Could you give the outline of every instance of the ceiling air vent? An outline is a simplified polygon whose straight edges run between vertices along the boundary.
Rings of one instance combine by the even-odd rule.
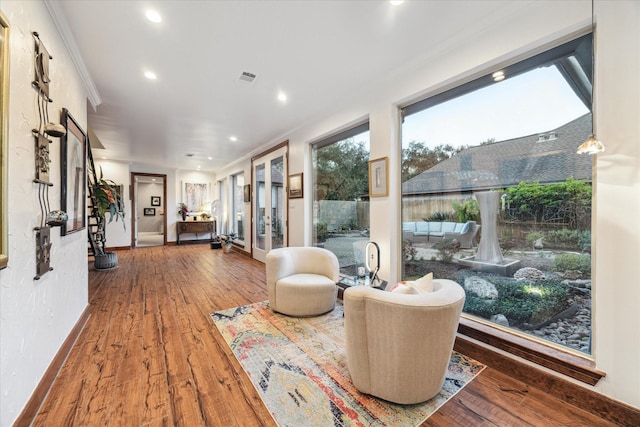
[[[246,72],[242,72],[239,78],[240,81],[245,83],[252,84],[254,81],[256,77],[256,75],[252,73],[248,72],[244,71]]]

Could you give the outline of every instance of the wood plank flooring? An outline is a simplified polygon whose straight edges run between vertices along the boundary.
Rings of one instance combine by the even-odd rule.
[[[209,312],[267,300],[264,265],[237,253],[224,254],[221,250],[211,250],[206,244],[141,248],[118,252],[119,268],[102,273],[89,269],[90,318],[60,371],[38,413],[33,425],[40,426],[271,426],[276,425],[251,383],[210,319]],[[488,368],[423,424],[431,426],[606,426],[611,424],[492,369]]]

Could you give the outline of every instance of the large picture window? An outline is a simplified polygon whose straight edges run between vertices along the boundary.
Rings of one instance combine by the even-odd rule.
[[[406,107],[402,129],[402,232],[403,278],[410,279],[432,272],[436,278],[449,278],[461,284],[466,289],[465,315],[493,326],[583,354],[591,354],[591,244],[592,158],[575,151],[592,131],[592,35],[587,35],[461,86]]]
[[[312,151],[313,171],[313,241],[315,246],[323,247],[335,253],[339,260],[341,273],[352,276],[357,272],[357,268],[364,265],[363,249],[369,238],[368,164],[369,158],[369,127],[366,123],[314,144]]]

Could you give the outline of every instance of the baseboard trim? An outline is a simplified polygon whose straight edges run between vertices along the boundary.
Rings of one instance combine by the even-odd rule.
[[[27,427],[32,425],[54,381],[90,317],[90,306],[87,305],[80,317],[56,354],[31,396],[21,413],[13,425],[15,427]]]
[[[499,371],[572,405],[618,425],[637,425],[640,418],[640,410],[574,383],[493,350],[472,340],[468,337],[457,333],[454,349],[455,350]]]

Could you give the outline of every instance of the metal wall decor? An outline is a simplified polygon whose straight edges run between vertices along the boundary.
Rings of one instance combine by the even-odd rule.
[[[39,123],[38,128],[32,130],[35,140],[35,177],[33,181],[38,187],[38,197],[40,208],[40,225],[34,228],[36,235],[36,275],[33,279],[38,280],[44,274],[54,269],[50,266],[51,243],[50,236],[51,227],[64,225],[68,216],[62,211],[51,211],[49,200],[49,187],[53,186],[49,179],[50,165],[51,161],[49,145],[53,142],[48,137],[60,137],[66,133],[63,126],[49,122],[48,105],[52,100],[49,95],[49,85],[50,81],[49,68],[49,61],[53,59],[44,46],[37,32],[32,32],[35,40],[34,71],[35,75],[33,85],[38,93],[38,105]]]

